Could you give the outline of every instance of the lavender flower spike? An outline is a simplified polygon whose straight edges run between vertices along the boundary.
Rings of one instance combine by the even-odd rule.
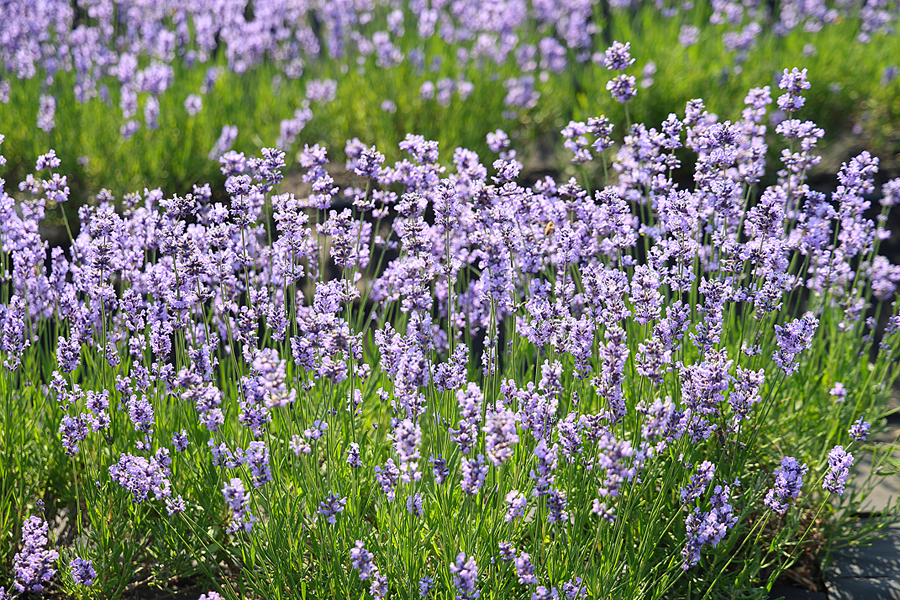
[[[831,450],[828,457],[829,469],[825,476],[822,487],[825,490],[831,493],[842,495],[850,469],[854,462],[853,455],[846,452],[842,446],[838,445]]]

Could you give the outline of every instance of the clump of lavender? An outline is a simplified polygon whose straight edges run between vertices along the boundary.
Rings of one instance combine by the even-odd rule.
[[[42,592],[56,573],[56,563],[59,557],[58,551],[47,548],[49,541],[47,536],[48,528],[48,523],[38,516],[31,516],[25,522],[22,529],[22,540],[23,548],[14,556],[13,563],[14,585],[17,592]]]
[[[773,358],[775,364],[782,368],[787,376],[792,374],[797,370],[796,358],[802,351],[810,348],[819,322],[817,318],[811,313],[806,313],[802,318],[793,321],[785,326],[775,326],[778,349]]]

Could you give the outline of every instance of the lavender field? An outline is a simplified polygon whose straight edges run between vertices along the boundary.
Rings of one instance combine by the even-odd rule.
[[[900,69],[899,4],[889,1],[640,3],[581,0],[437,1],[0,1],[0,571],[0,598],[161,598],[186,587],[199,600],[340,598],[568,600],[587,598],[761,598],[798,568],[822,568],[837,542],[864,542],[898,519],[896,499],[860,531],[855,520],[869,491],[896,468],[896,442],[881,438],[900,374],[900,269],[891,208],[900,203]],[[864,459],[875,466],[865,478],[853,469]]]

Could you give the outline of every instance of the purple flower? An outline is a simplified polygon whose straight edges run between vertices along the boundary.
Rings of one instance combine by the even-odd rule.
[[[773,489],[769,490],[764,500],[764,505],[779,514],[784,514],[787,508],[786,501],[791,498],[796,499],[802,487],[803,477],[809,470],[806,464],[801,465],[794,457],[784,457],[781,462],[781,466],[775,470],[775,484]]]
[[[238,135],[238,130],[237,126],[231,125],[224,125],[220,135],[216,142],[208,154],[208,159],[212,161],[218,159],[231,149]]]
[[[190,94],[186,99],[184,103],[185,108],[187,112],[190,116],[194,116],[200,112],[203,108],[202,97],[196,94]]]
[[[489,468],[483,455],[479,454],[478,456],[470,459],[463,459],[461,472],[462,474],[461,487],[466,494],[473,495],[478,494],[483,484]]]
[[[360,455],[360,448],[358,443],[351,442],[347,450],[348,455],[346,461],[351,467],[356,468],[362,466]]]
[[[730,501],[730,486],[716,486],[711,501],[710,511],[702,511],[700,507],[695,508],[693,513],[689,514],[686,520],[687,538],[685,546],[682,550],[682,556],[684,560],[682,567],[686,570],[697,564],[700,559],[700,550],[707,545],[716,547],[724,538],[737,521]]]
[[[512,490],[506,495],[505,500],[507,504],[507,511],[505,517],[505,522],[511,522],[516,518],[524,516],[528,501],[526,496],[517,490]]]
[[[74,418],[68,415],[63,416],[60,424],[59,431],[65,453],[70,456],[73,456],[79,452],[79,443],[86,439],[92,428],[92,424],[96,421],[91,413],[84,413]]]
[[[792,375],[797,369],[795,358],[803,350],[811,348],[814,335],[820,321],[810,312],[808,312],[800,319],[795,320],[783,327],[775,325],[776,337],[779,349],[774,354],[773,361],[784,370],[786,375]]]
[[[531,600],[558,600],[559,594],[555,587],[548,588],[541,585],[536,588],[531,597]]]
[[[303,433],[305,437],[314,441],[319,439],[326,435],[328,429],[328,425],[326,422],[319,420],[315,420],[310,428],[305,429]]]
[[[705,491],[710,482],[712,481],[716,470],[715,465],[708,461],[705,461],[698,466],[696,474],[691,475],[689,486],[680,488],[680,498],[683,503],[687,503],[692,502],[699,498]]]
[[[589,144],[588,140],[585,136],[589,130],[587,126],[584,122],[580,122],[570,121],[568,125],[560,132],[564,140],[564,147],[573,152],[574,156],[572,162],[577,164],[590,161],[592,158],[589,148]]]
[[[173,434],[173,444],[177,452],[184,452],[187,448],[190,442],[189,442],[186,430],[182,429],[182,430]]]
[[[365,549],[365,545],[362,541],[356,540],[354,548],[351,548],[350,553],[352,567],[357,570],[360,580],[369,580],[373,575],[378,573],[378,569],[373,562],[373,554]]]
[[[700,29],[694,26],[686,24],[683,24],[679,32],[678,40],[681,45],[687,48],[697,43],[700,35]]]
[[[477,582],[478,574],[477,565],[473,557],[467,558],[465,553],[459,553],[454,564],[451,564],[449,568],[453,576],[453,583],[457,590],[456,596],[456,600],[476,600],[481,597],[481,592],[477,588]]]
[[[145,396],[138,397],[137,395],[132,395],[128,402],[129,416],[136,430],[145,434],[152,435],[153,430],[154,416],[153,408]]]
[[[500,404],[488,411],[483,429],[485,433],[485,445],[488,457],[496,467],[513,457],[515,444],[519,442],[516,425],[517,421],[516,414]]]
[[[411,514],[415,516],[422,516],[424,513],[423,500],[421,494],[416,493],[409,496],[407,503],[407,511]]]
[[[200,596],[199,600],[224,600],[218,592],[210,591]]]
[[[790,72],[785,68],[779,84],[779,88],[787,92],[778,98],[777,103],[780,109],[788,113],[795,112],[804,106],[805,100],[801,95],[803,90],[810,89],[811,85],[806,79],[807,69],[801,71],[794,67]]]
[[[227,505],[232,511],[232,521],[227,530],[228,533],[233,533],[242,530],[250,532],[256,519],[249,510],[250,498],[246,493],[244,485],[241,479],[237,478],[232,478],[228,484],[226,484],[222,491],[224,497]]]
[[[509,149],[510,144],[507,134],[499,129],[494,132],[488,133],[485,139],[490,150],[495,153],[499,153]]]
[[[37,127],[47,133],[51,132],[55,126],[55,121],[56,101],[55,97],[41,94],[39,100],[39,106],[37,116]]]
[[[626,69],[636,62],[630,55],[630,42],[626,42],[624,45],[615,40],[612,45],[605,51],[605,63],[608,70],[617,70],[621,71]]]
[[[251,479],[253,486],[257,488],[261,487],[272,480],[271,470],[269,466],[269,451],[264,442],[255,441],[250,443],[246,451],[244,452],[243,461],[249,468],[251,472]]]
[[[849,432],[852,439],[863,443],[868,437],[870,429],[870,424],[861,417],[851,427]]]
[[[137,504],[144,502],[152,490],[156,499],[170,497],[170,489],[171,485],[168,479],[169,469],[168,465],[171,461],[168,457],[166,449],[161,448],[156,455],[148,459],[142,456],[134,456],[124,453],[120,456],[118,463],[109,467],[109,471],[113,480],[132,494],[133,502]]]
[[[59,167],[61,163],[54,150],[50,149],[47,153],[38,157],[35,169],[37,171],[42,171],[46,169],[53,169]]]
[[[38,516],[31,516],[24,523],[22,529],[22,541],[23,547],[15,556],[13,561],[14,583],[15,588],[19,593],[44,591],[46,585],[56,573],[55,564],[59,557],[58,551],[47,549],[49,542],[47,535],[48,529],[48,523]]]
[[[434,586],[434,581],[432,577],[428,576],[423,576],[419,581],[419,593],[420,597],[424,598],[428,596],[431,592]]]
[[[834,397],[837,402],[843,402],[847,395],[847,391],[844,387],[843,382],[836,382],[833,387],[830,391],[830,395]]]
[[[72,578],[77,585],[92,586],[97,576],[97,572],[93,567],[91,561],[76,557],[72,561],[70,566]]]
[[[430,457],[430,462],[432,465],[432,470],[436,485],[440,485],[444,483],[449,475],[449,469],[444,458],[440,455]]]
[[[558,490],[552,487],[546,495],[546,505],[548,510],[547,515],[547,520],[549,524],[560,522],[564,522],[569,519],[569,515],[566,510],[567,506],[567,498],[565,492]]]
[[[396,488],[400,481],[401,474],[399,470],[392,459],[388,459],[383,467],[375,467],[375,477],[389,501],[395,500]]]
[[[460,420],[456,429],[450,428],[451,438],[458,444],[463,454],[468,454],[477,441],[478,431],[478,424],[481,420],[481,408],[483,401],[483,396],[477,384],[470,381],[465,389],[461,389],[456,392],[456,396],[459,408]]]
[[[606,116],[590,117],[587,122],[588,131],[596,138],[592,146],[598,153],[612,146],[612,132],[614,126]]]
[[[824,490],[835,494],[842,495],[850,469],[853,465],[854,459],[852,454],[845,452],[843,446],[837,445],[829,452],[828,459],[829,469],[825,476],[822,486]]]
[[[615,100],[621,103],[626,103],[636,95],[636,77],[624,74],[619,74],[607,83],[606,88]]]
[[[587,597],[587,586],[583,583],[583,579],[580,577],[576,577],[571,580],[563,584],[563,592],[567,599],[568,600],[579,600]]]
[[[530,559],[530,555],[522,551],[514,560],[514,564],[516,569],[516,573],[519,583],[525,585],[536,585],[538,581],[535,575],[535,568]]]
[[[318,513],[326,517],[329,524],[335,525],[336,521],[336,515],[343,513],[347,501],[346,497],[341,498],[333,492],[330,492],[324,501],[319,502],[319,506]]]
[[[546,494],[555,481],[555,471],[557,467],[557,455],[558,445],[556,444],[549,448],[545,440],[541,438],[534,450],[534,454],[536,458],[536,469],[531,469],[530,476],[535,483],[534,494],[538,496]]]

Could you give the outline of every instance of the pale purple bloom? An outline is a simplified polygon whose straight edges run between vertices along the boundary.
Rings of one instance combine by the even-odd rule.
[[[833,387],[830,391],[829,394],[835,398],[837,402],[843,402],[847,395],[847,391],[844,387],[843,382],[836,382]]]
[[[864,421],[863,417],[861,417],[850,427],[850,436],[854,441],[864,442],[867,438],[870,431],[870,424]]]
[[[96,579],[97,573],[93,567],[91,561],[76,557],[72,561],[70,565],[71,573],[74,582],[78,585],[91,586]]]
[[[606,89],[611,92],[612,97],[617,101],[621,103],[626,103],[636,95],[636,77],[624,74],[619,74],[607,83]]]
[[[468,459],[463,459],[461,487],[466,494],[473,495],[478,494],[483,484],[489,468],[483,455],[479,454],[478,456]]]
[[[605,52],[605,63],[608,70],[624,70],[634,64],[635,60],[630,55],[630,41],[623,44],[615,40],[612,45]]]
[[[517,419],[515,413],[499,404],[488,411],[483,429],[485,435],[485,448],[491,462],[497,467],[514,456],[514,446],[520,441],[517,432]]]
[[[845,451],[843,446],[837,445],[829,453],[828,457],[829,469],[825,476],[822,486],[825,491],[839,495],[843,494],[845,485],[848,477],[850,468],[853,466],[854,460],[853,455]]]
[[[203,108],[202,97],[196,94],[190,94],[186,99],[184,103],[185,108],[187,112],[190,116],[194,116],[200,112]]]
[[[336,521],[336,515],[343,513],[347,502],[347,497],[342,498],[333,492],[330,492],[324,501],[320,501],[319,506],[318,513],[324,516],[330,525],[335,525]]]
[[[434,581],[432,577],[428,576],[423,576],[419,581],[419,593],[420,597],[424,598],[428,596],[431,592],[434,586]]]
[[[177,452],[184,452],[187,448],[190,443],[188,439],[187,432],[183,429],[173,434],[173,444]]]
[[[424,513],[423,500],[421,494],[415,493],[410,496],[407,500],[407,511],[411,514],[415,516],[422,516]]]
[[[362,581],[369,579],[379,571],[373,562],[374,555],[366,549],[365,545],[362,541],[356,540],[355,547],[350,550],[351,563],[353,568],[359,571],[359,577]]]
[[[17,592],[42,592],[56,573],[55,563],[59,557],[58,552],[47,548],[49,544],[48,533],[48,523],[38,516],[31,516],[24,523],[22,529],[22,542],[23,548],[14,556],[13,563],[14,585]]]
[[[55,127],[56,97],[41,94],[39,101],[39,105],[37,117],[37,127],[47,133],[51,132]]]
[[[802,478],[809,471],[806,464],[801,465],[794,457],[784,457],[781,462],[781,466],[775,470],[775,484],[773,489],[769,490],[764,500],[764,504],[778,514],[784,514],[787,508],[787,501],[798,497],[803,482]]]
[[[505,500],[507,504],[507,511],[505,517],[504,516],[506,522],[511,522],[516,518],[524,516],[528,501],[526,496],[517,490],[512,490],[506,495]]]
[[[703,512],[699,506],[686,518],[687,538],[685,546],[682,550],[682,556],[684,560],[682,567],[686,570],[697,564],[700,559],[700,550],[707,545],[716,547],[724,538],[737,521],[737,517],[730,502],[730,486],[716,486],[712,496],[710,510]]]
[[[232,521],[227,529],[228,533],[234,533],[242,530],[247,532],[251,531],[253,524],[256,520],[249,509],[250,499],[246,492],[242,480],[238,478],[232,478],[228,484],[226,484],[222,491],[226,503],[232,512]]]
[[[535,575],[535,568],[530,559],[530,555],[522,551],[514,560],[514,564],[516,569],[516,573],[519,583],[525,585],[536,585],[538,581]]]
[[[810,89],[811,86],[806,77],[807,69],[799,70],[796,67],[789,71],[785,68],[778,87],[786,91],[786,93],[779,97],[777,101],[779,108],[788,113],[795,112],[804,106],[805,100],[802,95],[803,90]]]
[[[699,465],[695,474],[691,475],[689,485],[680,489],[680,498],[683,503],[693,502],[703,494],[714,477],[716,469],[714,464],[708,461],[705,461]]]
[[[466,557],[465,553],[459,553],[454,564],[449,565],[450,571],[453,575],[453,583],[457,590],[456,596],[456,600],[476,600],[481,597],[481,592],[477,588],[478,569],[474,557]]]

